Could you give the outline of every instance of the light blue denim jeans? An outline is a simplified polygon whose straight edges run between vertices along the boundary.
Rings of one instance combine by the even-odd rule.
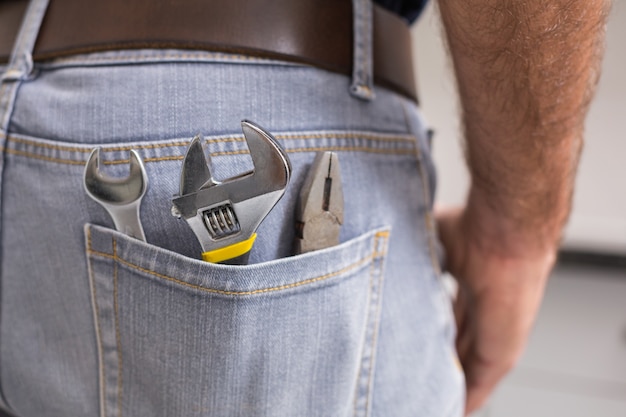
[[[415,103],[378,86],[371,101],[350,96],[351,78],[306,66],[210,52],[171,50],[136,50],[81,55],[33,65],[27,56],[37,25],[37,13],[31,10],[11,64],[5,67],[0,100],[2,155],[0,362],[0,406],[18,417],[262,416],[462,416],[465,385],[454,350],[454,326],[449,301],[440,279],[431,211],[434,176],[423,120]],[[171,197],[177,193],[181,162],[192,136],[203,133],[216,178],[226,178],[253,168],[239,125],[241,119],[250,119],[272,132],[289,154],[294,173],[285,195],[260,227],[249,266],[216,265],[199,261],[201,249],[188,224],[170,215]],[[340,158],[346,212],[339,246],[292,257],[295,199],[316,151],[335,150]],[[126,176],[130,149],[136,149],[145,162],[150,185],[140,211],[148,243],[118,233],[104,209],[87,196],[81,183],[85,161],[94,146],[103,147],[104,171],[110,176]]]

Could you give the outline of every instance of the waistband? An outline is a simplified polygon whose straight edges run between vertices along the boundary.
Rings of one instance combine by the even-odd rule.
[[[109,50],[159,48],[193,49],[233,53],[303,63],[350,76],[353,69],[353,12],[350,0],[180,0],[168,2],[112,0],[55,0],[50,2],[33,51],[33,60],[42,61],[82,53],[99,52]],[[406,22],[401,18],[375,5],[373,11],[373,67],[375,83],[393,90],[417,102],[417,90],[414,77],[410,31]],[[7,62],[28,1],[0,2],[0,62]]]

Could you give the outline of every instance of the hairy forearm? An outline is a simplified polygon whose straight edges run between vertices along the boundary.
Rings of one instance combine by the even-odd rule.
[[[583,136],[584,120],[598,77],[609,0],[438,0],[456,73],[462,107],[466,141],[466,153],[472,180],[467,212],[473,219],[485,241],[499,241],[500,248],[516,250],[515,246],[533,244],[538,248],[555,247],[569,211],[574,178]]]

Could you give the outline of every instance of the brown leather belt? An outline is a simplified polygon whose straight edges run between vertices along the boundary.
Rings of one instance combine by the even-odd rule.
[[[196,49],[249,55],[308,64],[342,74],[351,75],[353,55],[352,51],[353,41],[352,6],[350,0],[177,0],[164,1],[143,0],[51,0],[39,34],[33,55],[34,60],[41,61],[75,54],[119,49],[158,48]],[[417,101],[417,94],[413,70],[410,32],[407,24],[399,17],[377,6],[374,9],[374,41],[373,46],[375,82]],[[0,62],[7,62],[27,1],[0,1]]]

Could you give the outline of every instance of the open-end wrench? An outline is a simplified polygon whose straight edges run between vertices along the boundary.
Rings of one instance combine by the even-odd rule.
[[[130,150],[130,175],[125,178],[113,178],[100,173],[100,148],[96,148],[92,152],[86,164],[84,175],[84,188],[89,196],[105,208],[113,220],[117,230],[145,242],[145,236],[140,219],[140,207],[141,201],[147,189],[148,180],[143,162],[135,150]]]
[[[246,264],[256,236],[256,231],[259,225],[283,195],[290,178],[291,166],[287,155],[272,135],[253,123],[243,120],[241,124],[254,166],[253,170],[219,183],[212,178],[203,149],[201,136],[196,136],[191,143],[184,160],[181,174],[179,195],[173,197],[172,215],[186,220],[198,239],[203,250],[202,257],[206,262],[236,264]]]

